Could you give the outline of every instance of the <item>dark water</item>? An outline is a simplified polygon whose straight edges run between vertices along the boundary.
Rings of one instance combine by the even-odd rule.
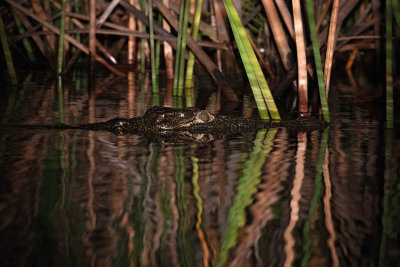
[[[347,79],[335,80],[331,95],[333,124],[324,131],[293,132],[283,128],[264,130],[202,144],[149,142],[146,137],[133,135],[117,136],[111,133],[79,130],[45,130],[3,127],[0,131],[1,142],[0,159],[0,266],[398,266],[400,258],[400,180],[400,139],[394,132],[386,130],[377,105],[357,103],[357,90],[347,85]],[[89,95],[87,79],[77,73],[64,83],[64,94],[60,94],[55,81],[43,74],[28,75],[24,84],[17,88],[6,88],[1,92],[0,109],[3,124],[50,124],[62,121],[71,124],[102,121],[118,116],[127,117],[141,116],[153,103],[171,105],[173,101],[164,87],[159,99],[153,99],[146,78],[114,80],[111,76],[96,79],[96,89]],[[206,103],[210,111],[219,112],[218,94],[212,94]],[[243,105],[253,105],[250,100]]]

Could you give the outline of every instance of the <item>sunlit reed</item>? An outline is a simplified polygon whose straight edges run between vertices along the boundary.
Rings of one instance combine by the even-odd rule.
[[[301,8],[300,0],[292,0],[294,22],[295,36],[297,55],[298,79],[299,110],[300,113],[304,115],[308,113],[308,87],[307,66],[306,49],[304,35],[302,15]]]
[[[223,0],[224,4],[229,20],[242,60],[248,78],[257,104],[258,110],[262,119],[267,119],[280,120],[279,113],[265,78],[249,40],[240,18],[233,4],[232,0]]]

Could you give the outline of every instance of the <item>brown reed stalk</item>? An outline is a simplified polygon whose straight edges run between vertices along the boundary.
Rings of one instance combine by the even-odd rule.
[[[205,67],[211,76],[221,87],[224,94],[228,100],[233,101],[238,101],[237,94],[233,90],[228,84],[224,76],[215,64],[205,52],[193,39],[189,34],[187,37],[187,44],[193,53],[204,67]],[[178,21],[171,13],[160,1],[156,0],[152,3],[162,14],[168,21],[175,30],[178,30]],[[134,11],[132,7],[128,7],[126,1],[122,0],[121,3],[126,8],[130,11]],[[155,26],[154,27],[155,32],[161,32],[166,33],[163,29]],[[147,18],[145,18],[143,22],[145,22]]]
[[[166,42],[164,42],[164,54],[166,69],[166,73],[167,79],[172,80],[174,77],[174,66],[173,51],[171,45]],[[171,31],[170,27],[168,23],[164,18],[162,24],[163,30],[164,28],[166,32],[170,32]],[[164,5],[168,8],[169,8],[169,0],[163,0]]]
[[[328,39],[327,44],[327,48],[325,61],[324,74],[324,78],[326,89],[326,95],[328,99],[330,84],[330,79],[332,66],[333,56],[335,48],[336,41],[337,35],[336,31],[337,27],[337,20],[340,2],[340,0],[334,0],[332,7],[331,15],[331,19],[329,29]]]
[[[111,62],[115,64],[119,63],[117,61],[110,53],[96,38],[96,46],[99,51]],[[78,20],[74,18],[71,18],[72,22],[80,29],[85,29],[86,27]],[[61,9],[61,5],[57,2],[52,1],[53,4],[56,8]],[[101,27],[101,26],[104,22],[104,20],[101,24],[97,23],[96,26],[97,27]],[[66,19],[70,19],[69,15]],[[71,14],[69,13],[65,14],[67,15]],[[96,34],[98,31],[100,30],[96,30]]]
[[[107,19],[109,16],[111,14],[118,4],[120,0],[113,0],[107,7],[97,21],[96,25],[96,29],[99,29]]]
[[[377,19],[376,20],[373,26],[374,35],[379,36],[381,35],[381,26],[382,22],[381,9],[382,6],[384,1],[380,0],[371,0],[372,8],[373,19]],[[375,40],[375,52],[376,50],[375,56],[377,57],[377,61],[379,65],[380,63],[380,58],[381,44],[379,40]]]
[[[89,52],[91,59],[91,66],[92,66],[95,60],[96,54],[96,8],[96,0],[90,0],[89,20]]]
[[[128,49],[127,56],[128,64],[133,64],[135,60],[136,42],[136,38],[133,36],[129,36],[128,39]],[[128,25],[129,30],[135,31],[136,29],[136,21],[135,17],[131,14],[129,14],[129,18]],[[134,5],[134,0],[129,0],[130,5]]]
[[[321,14],[316,14],[316,18],[317,16],[318,18],[316,25],[316,32],[318,33],[319,30],[322,24],[326,19],[326,14],[327,14],[329,10],[333,0],[327,0],[329,1],[324,1],[322,8],[322,10]]]
[[[36,45],[39,49],[43,56],[46,60],[52,69],[55,70],[56,68],[55,64],[53,60],[51,60],[51,58],[45,47],[45,45],[40,37],[36,35],[32,35],[32,38]],[[29,31],[33,28],[31,22],[27,19],[23,13],[13,7],[14,10],[16,14],[19,18],[26,29],[28,31]]]
[[[291,50],[288,43],[281,21],[275,6],[272,0],[262,0],[262,1],[268,20],[270,26],[281,58],[284,67],[287,71],[289,68],[289,62]]]
[[[41,5],[41,1],[39,0],[32,0],[31,2],[33,11],[42,19],[46,21],[48,21],[49,18],[48,17],[44,11]],[[54,36],[50,35],[46,35],[46,38],[48,42],[48,46],[51,53],[52,55],[55,51],[55,40]],[[47,31],[48,29],[43,24],[42,27],[43,31]]]
[[[295,39],[294,28],[293,23],[293,19],[288,8],[286,4],[283,0],[275,0],[276,5],[278,8],[283,20],[285,23],[287,30],[288,28],[289,33],[293,40]]]
[[[24,7],[12,0],[4,0],[12,6],[19,10],[23,13],[42,24],[51,31],[55,33],[55,34],[59,34],[60,33],[58,29],[54,26],[48,22],[42,19],[35,14],[30,10]],[[66,40],[84,52],[84,53],[89,54],[89,49],[81,43],[79,42],[68,34],[65,34],[65,40]],[[125,73],[123,73],[118,70],[109,64],[102,58],[96,55],[95,60],[102,64],[108,69],[120,76],[125,76]]]
[[[299,104],[299,112],[305,115],[308,111],[308,103],[307,70],[307,65],[305,44],[304,37],[303,25],[301,11],[300,0],[292,0],[293,13],[294,21],[295,35],[297,54],[298,76],[298,82]]]

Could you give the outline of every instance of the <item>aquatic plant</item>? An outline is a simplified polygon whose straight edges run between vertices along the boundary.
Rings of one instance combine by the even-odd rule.
[[[236,10],[231,0],[224,0],[224,4],[227,11],[228,16],[242,60],[250,83],[252,88],[259,112],[262,119],[269,119],[270,117],[275,120],[280,120],[280,116],[269,88],[255,54]]]
[[[11,83],[13,84],[17,84],[17,79],[13,61],[12,62],[12,58],[8,43],[4,25],[2,17],[0,13],[0,37],[3,49],[4,55],[6,59],[7,67],[11,79]]]
[[[392,39],[392,0],[386,0],[386,18],[385,22],[386,32],[386,40],[385,44],[386,50],[386,128],[393,128],[393,69],[392,58],[393,54],[392,47],[393,40]]]
[[[190,0],[182,0],[181,2],[180,9],[179,24],[177,42],[177,48],[175,61],[174,78],[174,95],[179,96],[183,96],[184,72],[184,68],[186,48],[186,41],[188,22],[189,9],[190,4]]]
[[[325,93],[329,90],[325,87],[324,73],[322,67],[322,62],[321,58],[319,45],[316,31],[315,20],[313,5],[311,0],[307,0],[307,8],[310,32],[312,42],[314,58],[316,68],[318,84],[319,91],[321,104],[323,112],[323,117],[326,122],[330,122],[329,113],[329,109],[327,99],[327,93]]]
[[[66,14],[65,16],[66,8],[66,0],[62,0],[61,4],[62,8],[61,6],[62,13],[60,21],[60,32],[58,42],[58,50],[57,69],[57,73],[59,76],[62,72],[64,52],[64,40],[65,26],[65,22]]]
[[[393,86],[394,71],[399,58],[393,58],[393,40],[398,33],[393,27],[400,27],[400,12],[398,0],[388,0],[384,2],[352,0],[340,2],[336,0],[328,1],[316,0],[300,1],[244,0],[235,4],[230,0],[213,2],[198,0],[195,15],[189,12],[191,0],[182,0],[179,7],[173,2],[169,3],[158,0],[138,1],[115,0],[105,5],[92,3],[84,10],[80,1],[71,1],[66,10],[65,1],[53,1],[48,5],[38,1],[18,2],[14,0],[5,0],[2,15],[6,26],[2,31],[2,46],[5,53],[8,43],[11,50],[4,58],[12,82],[16,83],[11,57],[15,47],[35,64],[34,58],[42,57],[56,73],[63,75],[72,68],[79,58],[97,62],[119,76],[127,76],[122,66],[127,62],[132,66],[135,57],[140,59],[140,71],[145,72],[147,67],[151,68],[153,91],[157,92],[159,66],[164,63],[168,78],[175,74],[175,95],[186,96],[186,105],[193,105],[193,96],[190,90],[182,92],[186,76],[186,88],[193,87],[194,67],[196,61],[205,68],[228,101],[239,101],[238,94],[234,89],[237,81],[232,81],[239,70],[238,60],[230,49],[237,49],[262,118],[280,119],[274,97],[299,97],[294,102],[299,112],[309,116],[310,110],[317,114],[320,105],[325,120],[329,121],[328,93],[330,89],[330,78],[336,53],[346,54],[349,50],[348,72],[360,51],[375,51],[377,64],[384,64],[379,55],[384,50],[386,54],[386,101],[388,127],[392,127],[394,105]],[[385,23],[385,46],[381,45],[379,40],[383,23]],[[175,49],[175,72],[171,71],[172,55],[170,48]],[[160,57],[160,49],[164,44],[164,61]],[[127,47],[128,57],[123,53],[128,36],[129,40]],[[313,51],[314,61],[310,57],[306,51]],[[291,44],[294,40],[297,49],[292,51]],[[293,65],[297,65],[297,76],[290,73],[295,72]],[[56,46],[56,35],[59,35],[58,50]],[[128,21],[121,14],[129,13]],[[303,9],[307,9],[307,18],[302,13]],[[190,26],[192,35],[186,35]],[[133,45],[137,39],[141,45]],[[231,41],[230,30],[235,39]],[[202,40],[198,42],[198,36],[202,36]],[[30,37],[34,46],[29,44]],[[313,87],[318,85],[318,92]]]

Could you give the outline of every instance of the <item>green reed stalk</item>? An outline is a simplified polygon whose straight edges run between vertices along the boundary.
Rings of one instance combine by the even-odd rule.
[[[141,72],[144,73],[145,71],[145,57],[146,41],[145,39],[141,39]],[[139,0],[139,2],[140,8],[142,12],[146,13],[146,0]],[[146,27],[142,22],[142,32],[145,33],[146,31]]]
[[[386,128],[393,128],[393,81],[392,58],[393,53],[392,48],[392,0],[386,0],[386,18],[385,22],[386,30],[386,122],[387,120]]]
[[[186,107],[193,107],[194,105],[194,88],[192,87],[190,88],[185,88],[185,103]]]
[[[183,20],[184,22],[183,16],[185,9],[185,1],[181,0],[183,1],[180,1],[180,7],[179,14],[180,14],[179,18],[177,42],[176,54],[175,58],[174,71],[173,93],[174,96],[178,95],[178,89],[179,71],[179,67],[181,52],[181,46],[183,30]]]
[[[149,12],[149,23],[150,43],[151,63],[151,71],[152,85],[153,93],[158,93],[158,84],[156,72],[156,64],[155,53],[154,38],[153,19],[153,15],[152,0],[148,0]]]
[[[61,8],[61,12],[62,12],[60,20],[60,29],[58,46],[58,50],[57,69],[57,74],[60,75],[62,74],[63,63],[64,45],[65,22],[66,13],[65,15],[66,9],[66,0],[62,0],[61,3],[62,7]]]
[[[324,120],[329,123],[330,122],[329,109],[326,93],[324,77],[321,58],[319,45],[316,31],[315,20],[313,5],[311,0],[307,0],[307,10],[310,29],[311,38],[312,42],[314,57],[316,68],[318,83],[320,99],[323,113]]]
[[[185,107],[183,105],[183,97],[181,96],[174,96],[173,99],[173,106],[177,108],[181,108]]]
[[[190,0],[186,0],[185,3],[185,8],[183,22],[181,48],[180,52],[181,52],[179,65],[178,86],[178,91],[177,89],[178,96],[182,96],[183,94],[184,80],[185,61],[186,49],[187,29],[188,25],[188,21],[190,5]]]
[[[197,0],[196,2],[195,15],[194,20],[192,24],[191,34],[194,40],[197,41],[198,37],[199,28],[201,16],[202,6],[203,0]],[[190,51],[186,70],[186,74],[185,87],[190,89],[193,85],[192,80],[193,82],[193,72],[195,59],[194,54]]]
[[[7,39],[7,37],[4,26],[3,21],[1,14],[0,15],[0,37],[7,66],[9,74],[11,79],[11,83],[15,85],[15,84],[19,83],[17,81],[17,78],[12,58]]]
[[[36,59],[33,50],[28,38],[23,38],[23,40],[22,41],[26,51],[28,57],[33,63]],[[19,34],[24,34],[25,31],[21,21],[14,9],[15,8],[11,8],[11,9],[15,24],[16,24]]]
[[[152,106],[159,106],[160,104],[160,100],[159,93],[157,92],[153,92],[152,97]]]
[[[255,98],[261,119],[270,119],[269,112],[273,120],[280,120],[279,113],[260,66],[250,42],[248,39],[245,29],[233,4],[232,0],[225,0],[223,1],[238,48]]]

